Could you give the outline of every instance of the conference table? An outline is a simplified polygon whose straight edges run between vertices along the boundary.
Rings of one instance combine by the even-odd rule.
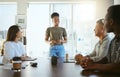
[[[22,70],[17,72],[10,69],[6,69],[2,68],[6,66],[3,65],[0,65],[0,77],[120,77],[120,75],[119,74],[103,73],[96,71],[91,71],[85,70],[79,65],[74,64],[76,63],[68,63],[70,62],[66,63],[68,62],[64,63],[57,63],[57,65],[53,65],[51,64],[51,60],[48,58],[38,58],[37,60],[33,61],[27,61],[23,62],[23,66],[24,64],[28,65],[23,69],[20,69]],[[30,64],[30,62],[36,62],[38,63],[37,67],[32,67]]]

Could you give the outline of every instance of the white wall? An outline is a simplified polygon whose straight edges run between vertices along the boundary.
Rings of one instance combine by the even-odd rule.
[[[110,6],[114,4],[114,0],[96,0],[96,19],[103,18],[104,18],[107,11],[107,8]]]
[[[9,2],[16,2],[17,4],[17,14],[26,14],[27,12],[27,0],[0,0],[0,3],[4,2],[2,3],[6,2],[4,3]]]
[[[114,4],[117,5],[115,4],[120,4],[120,0],[114,0]]]
[[[17,0],[17,14],[25,14],[26,16],[27,10],[27,0]]]

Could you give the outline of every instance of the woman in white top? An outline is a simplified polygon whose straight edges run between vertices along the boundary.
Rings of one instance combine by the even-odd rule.
[[[20,59],[25,59],[27,57],[26,54],[24,47],[22,42],[18,41],[20,40],[22,36],[22,32],[20,26],[14,25],[10,27],[7,34],[7,39],[5,43],[4,44],[4,49],[3,62],[2,60],[3,64],[10,63],[12,61],[13,57],[17,57],[15,56],[20,57],[22,58]]]

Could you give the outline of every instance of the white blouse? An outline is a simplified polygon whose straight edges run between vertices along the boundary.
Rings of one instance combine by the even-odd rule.
[[[5,42],[4,47],[4,54],[2,63],[4,64],[9,63],[12,58],[16,56],[20,57],[25,55],[26,54],[24,46],[22,42],[17,42],[7,41],[9,42]]]

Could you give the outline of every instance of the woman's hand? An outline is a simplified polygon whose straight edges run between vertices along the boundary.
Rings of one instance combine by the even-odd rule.
[[[32,58],[28,56],[23,56],[22,55],[21,60],[26,60],[28,58]]]
[[[64,42],[61,40],[51,40],[50,44],[52,45],[57,44],[62,44]]]

